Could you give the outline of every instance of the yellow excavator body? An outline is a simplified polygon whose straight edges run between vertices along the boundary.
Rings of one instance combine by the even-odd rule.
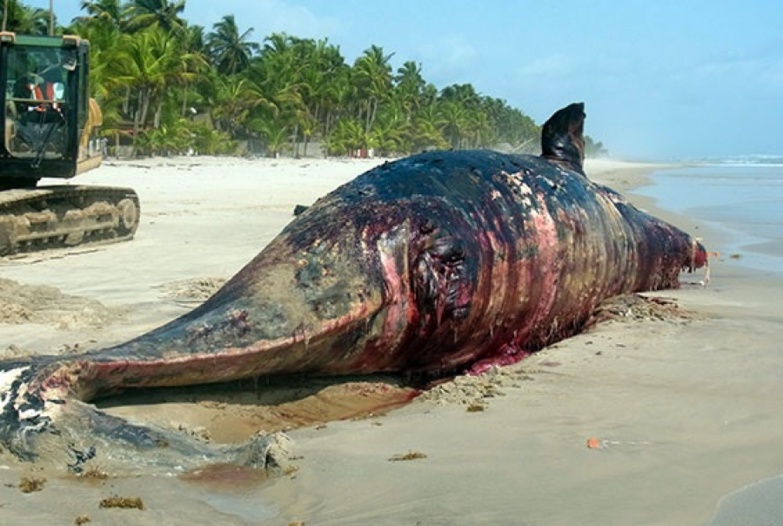
[[[0,107],[4,108],[5,124],[0,129],[0,256],[89,243],[122,241],[133,238],[139,222],[140,207],[137,194],[131,188],[85,186],[65,184],[43,186],[38,183],[45,178],[68,179],[100,166],[105,152],[105,141],[96,135],[103,121],[99,104],[89,96],[89,42],[76,36],[32,36],[3,31],[0,35],[0,97]]]

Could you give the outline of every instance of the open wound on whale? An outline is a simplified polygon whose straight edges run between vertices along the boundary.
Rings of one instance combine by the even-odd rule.
[[[249,263],[201,305],[181,317],[125,343],[109,348],[69,357],[37,357],[0,362],[0,445],[19,458],[81,472],[93,462],[121,472],[160,470],[177,473],[216,463],[233,463],[266,469],[278,465],[288,442],[280,433],[258,433],[242,443],[213,444],[181,432],[125,420],[120,407],[100,411],[89,402],[113,396],[111,404],[149,389],[187,389],[191,386],[241,381],[253,382],[260,393],[267,384],[308,376],[357,379],[355,375],[395,375],[389,389],[398,388],[400,375],[435,378],[512,363],[547,345],[581,331],[601,301],[620,294],[677,287],[680,271],[707,266],[706,249],[683,231],[634,207],[619,193],[590,181],[583,172],[583,104],[572,104],[556,112],[542,128],[542,156],[502,154],[484,150],[427,152],[380,165],[333,191],[299,215]],[[382,387],[368,400],[385,405]],[[415,395],[414,389],[400,390],[399,400]],[[356,395],[369,390],[357,381]]]

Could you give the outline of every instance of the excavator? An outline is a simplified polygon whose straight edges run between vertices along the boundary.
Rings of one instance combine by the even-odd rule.
[[[0,107],[4,108],[5,122],[0,131],[0,256],[87,244],[121,241],[132,238],[139,224],[140,207],[137,193],[129,188],[64,184],[54,185],[38,185],[43,178],[69,179],[101,165],[105,147],[95,131],[103,123],[100,107],[89,95],[89,42],[74,35],[54,36],[19,35],[9,31],[0,31],[0,87]]]

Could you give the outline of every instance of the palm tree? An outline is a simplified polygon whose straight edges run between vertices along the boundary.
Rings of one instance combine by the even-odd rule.
[[[272,157],[277,157],[289,148],[289,139],[290,131],[284,124],[278,121],[269,121],[262,124],[259,129],[260,133],[265,138],[267,154]]]
[[[296,155],[298,155],[298,139],[300,134],[307,137],[313,133],[314,127],[313,115],[308,104],[309,98],[309,87],[302,73],[310,67],[310,60],[302,40],[291,37],[283,33],[275,33],[265,39],[265,45],[253,62],[247,74],[258,84],[259,88],[274,107],[273,113],[268,112],[268,108],[258,108],[253,117],[254,122],[271,119],[279,122],[276,130],[283,128],[290,130],[297,143]],[[258,124],[255,129],[260,129]]]
[[[540,135],[540,129],[531,118],[520,111],[509,106],[504,100],[490,97],[482,97],[480,107],[488,120],[488,125],[491,130],[491,137],[486,135],[484,139],[508,143],[518,151],[523,149],[531,153],[536,152]]]
[[[265,38],[263,47],[259,55],[252,60],[251,69],[248,73],[262,88],[269,95],[286,91],[287,86],[295,83],[298,67],[296,55],[293,49],[293,39],[284,33],[275,33]]]
[[[468,110],[456,101],[449,100],[441,103],[441,113],[446,123],[444,131],[452,148],[458,149],[463,146],[463,140],[467,134],[466,130],[468,122]]]
[[[431,147],[476,147],[499,141],[526,145],[537,135],[538,127],[528,116],[499,99],[482,96],[470,84],[452,85],[441,90],[424,80],[421,64],[409,61],[393,72],[389,54],[373,44],[349,67],[338,48],[324,40],[303,39],[276,32],[263,40],[263,47],[251,40],[253,28],[241,32],[233,15],[226,15],[207,32],[180,19],[186,0],[79,0],[84,16],[77,17],[69,30],[90,40],[92,46],[90,76],[93,92],[104,109],[104,129],[127,129],[131,121],[137,134],[144,134],[151,151],[163,144],[166,150],[180,151],[186,138],[204,143],[198,151],[217,151],[218,145],[232,146],[226,138],[264,138],[271,153],[293,145],[293,154],[307,153],[308,141],[320,139],[332,153],[346,154],[374,146],[384,153],[405,153]],[[36,34],[46,33],[46,11],[26,8],[19,0],[8,0],[10,29]],[[212,121],[188,117],[190,107],[212,116]]]
[[[320,133],[323,137],[328,129],[331,111],[335,104],[334,98],[340,95],[339,89],[334,89],[335,86],[343,86],[348,77],[349,69],[337,47],[329,44],[327,39],[317,40],[309,39],[289,38],[290,45],[284,48],[293,58],[293,67],[289,67],[290,75],[284,92],[289,94],[289,100],[295,121],[294,132],[296,141],[295,154],[299,155],[299,142],[303,143],[303,154],[307,155],[308,144],[313,136]]]
[[[474,88],[471,84],[456,84],[445,87],[441,92],[441,99],[445,101],[451,101],[456,102],[466,108],[475,108],[480,104],[481,98]]]
[[[264,52],[269,52],[279,54],[284,54],[289,51],[292,43],[292,38],[285,33],[276,32],[265,38],[265,43],[263,48]]]
[[[208,49],[206,41],[205,28],[199,25],[193,25],[187,24],[186,29],[185,46],[188,52],[201,54],[206,57],[208,54]]]
[[[152,27],[131,35],[127,34],[121,35],[117,51],[112,58],[112,86],[117,93],[124,89],[126,94],[126,106],[133,119],[134,140],[138,135],[139,131],[148,125],[151,113],[153,117],[153,127],[158,127],[162,114],[167,88],[183,84],[187,80],[192,80],[194,73],[198,68],[199,57],[188,54],[183,54],[179,45],[180,41],[157,27]]]
[[[385,56],[382,47],[373,45],[369,48],[356,60],[353,70],[356,78],[357,96],[361,103],[365,126],[365,133],[369,133],[374,123],[380,102],[389,96],[391,88],[391,68],[389,62],[394,53]]]
[[[49,32],[49,27],[50,17],[47,9],[29,7],[15,0],[5,0],[4,10],[4,29],[22,34],[39,35],[47,35]]]
[[[409,151],[417,151],[430,148],[446,148],[450,145],[445,138],[443,131],[447,125],[447,121],[441,114],[439,107],[435,104],[431,104],[423,107],[415,113],[414,122],[411,132],[411,142]]]
[[[257,87],[250,80],[239,75],[225,76],[218,75],[215,79],[215,93],[212,108],[212,115],[219,129],[226,131],[235,138],[239,135],[239,131],[248,117],[250,110],[258,106],[264,106],[271,107],[271,105]]]
[[[220,74],[232,75],[246,69],[249,65],[253,54],[260,50],[260,44],[248,40],[254,29],[250,28],[240,34],[233,15],[226,15],[218,22],[213,25],[213,31],[207,35],[206,42],[212,62]]]
[[[323,97],[324,113],[322,124],[323,140],[327,142],[335,125],[347,112],[350,97],[353,92],[350,69],[346,64],[344,67],[336,70],[334,74],[329,76],[327,81],[321,91]]]
[[[347,118],[339,121],[330,135],[325,141],[328,153],[334,155],[353,155],[359,150],[367,147],[367,135],[364,131],[362,123],[353,118]]]
[[[90,19],[97,20],[114,25],[115,27],[119,28],[122,17],[122,8],[120,0],[97,0],[93,1],[83,0],[80,5],[82,11],[87,11]]]
[[[124,10],[124,15],[127,21],[127,27],[129,31],[138,31],[145,28],[153,26],[157,26],[166,32],[179,32],[183,30],[185,26],[184,21],[178,16],[184,11],[185,5],[185,0],[130,0]]]
[[[350,89],[350,69],[337,46],[328,43],[328,39],[323,39],[316,42],[312,52],[312,60],[303,74],[309,86],[313,108],[313,113],[318,123],[319,130],[324,136],[328,135],[334,118],[345,106]]]
[[[379,113],[375,124],[370,132],[368,139],[368,147],[374,149],[381,155],[386,156],[398,153],[403,150],[411,123],[407,118],[406,111],[402,106],[399,101],[392,100],[389,105],[385,105]]]
[[[204,67],[201,68],[204,73],[215,71],[209,67],[208,55],[209,55],[205,37],[205,30],[203,26],[195,25],[186,25],[182,44],[183,52],[194,57],[194,60]],[[181,96],[181,115],[184,116],[188,113],[189,108],[193,108],[192,104],[197,104],[197,101],[204,99],[200,95],[198,90],[192,90],[191,87],[192,82],[187,78],[184,83],[183,90]],[[209,75],[198,75],[195,80],[196,83],[203,85],[213,82]]]
[[[496,135],[491,125],[487,114],[479,110],[468,111],[465,135],[466,142],[465,146],[471,148],[477,148],[491,146],[496,140]]]
[[[442,89],[440,98],[444,116],[448,122],[446,129],[446,134],[453,148],[460,148],[486,146],[497,140],[500,136],[499,131],[498,108],[497,103],[487,97],[482,97],[471,84],[455,84]]]
[[[421,74],[421,66],[413,61],[406,61],[397,71],[395,78],[395,98],[401,102],[409,118],[413,111],[418,108],[421,103],[421,96],[424,90],[426,83]]]

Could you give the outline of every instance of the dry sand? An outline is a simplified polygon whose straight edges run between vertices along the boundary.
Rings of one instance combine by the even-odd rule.
[[[615,304],[613,321],[551,347],[516,366],[443,384],[408,405],[386,412],[410,393],[393,378],[301,381],[122,397],[100,403],[106,410],[138,421],[155,423],[218,442],[241,440],[260,430],[290,429],[295,466],[285,476],[267,482],[240,472],[209,483],[156,476],[80,480],[0,455],[0,525],[72,524],[86,517],[94,524],[156,525],[161,524],[528,524],[532,525],[707,524],[720,497],[752,482],[783,473],[783,426],[780,419],[782,353],[778,353],[781,331],[780,278],[741,268],[736,260],[713,257],[711,287],[692,285],[651,296],[676,299],[677,304]],[[76,182],[133,186],[141,196],[143,218],[136,239],[128,243],[0,260],[0,356],[81,351],[123,341],[189,310],[257,253],[289,221],[295,204],[306,204],[381,161],[373,160],[258,160],[196,158],[110,163]],[[594,160],[586,166],[589,176],[624,192],[642,183],[653,166]],[[661,214],[704,240],[711,250],[721,252],[721,237],[690,219]],[[100,508],[101,499],[114,496],[142,499],[144,510]],[[40,491],[22,493],[19,483],[47,479]],[[652,210],[652,203],[635,198],[641,206]],[[587,448],[590,437],[600,448]]]

